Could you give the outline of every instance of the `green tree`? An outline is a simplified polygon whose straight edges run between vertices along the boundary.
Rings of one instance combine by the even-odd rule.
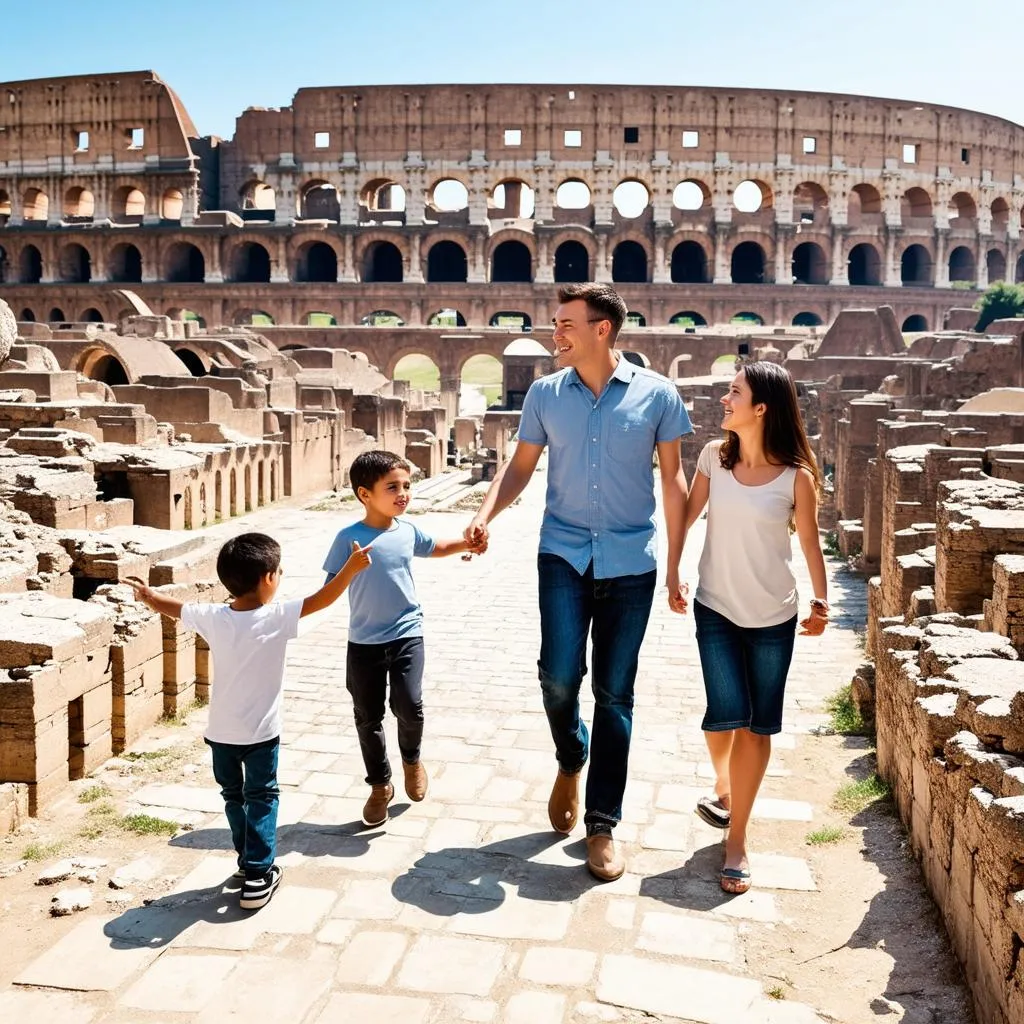
[[[1004,282],[997,282],[989,287],[974,305],[979,311],[979,319],[974,330],[982,331],[991,323],[998,319],[1024,316],[1024,287]]]

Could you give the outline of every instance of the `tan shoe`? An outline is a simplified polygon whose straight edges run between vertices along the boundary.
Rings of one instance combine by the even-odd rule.
[[[414,802],[422,801],[426,795],[428,788],[428,775],[421,761],[411,764],[403,762],[403,766],[405,782],[405,791],[410,800]]]
[[[562,834],[569,834],[577,823],[579,802],[579,783],[580,773],[570,774],[559,769],[551,793],[548,806],[549,820],[553,829]]]
[[[622,876],[626,867],[625,860],[617,849],[612,834],[600,833],[587,837],[587,866],[591,874],[600,881],[613,881]]]
[[[385,823],[388,819],[388,806],[393,799],[395,794],[394,786],[389,782],[382,784],[372,785],[371,793],[363,808],[362,819],[363,824],[368,827],[376,827]]]

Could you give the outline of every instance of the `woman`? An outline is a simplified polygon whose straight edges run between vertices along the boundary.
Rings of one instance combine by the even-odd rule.
[[[809,616],[801,622],[806,634],[820,636],[828,622],[827,580],[817,524],[818,469],[800,417],[795,387],[787,371],[772,362],[753,362],[742,366],[723,399],[725,439],[711,442],[701,451],[687,506],[686,531],[708,506],[708,523],[694,603],[696,633],[708,706],[702,726],[716,775],[715,798],[701,797],[696,811],[708,824],[728,830],[720,885],[727,893],[746,893],[751,883],[747,849],[747,825],[770,756],[772,735],[781,731],[784,690],[795,638],[798,600],[791,564],[791,529],[795,526],[814,590]],[[674,611],[686,612],[686,586],[669,597]]]

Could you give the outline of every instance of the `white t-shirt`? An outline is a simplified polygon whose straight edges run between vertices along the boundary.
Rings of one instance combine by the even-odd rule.
[[[258,743],[278,737],[281,731],[281,707],[287,642],[296,637],[303,601],[272,602],[250,611],[234,611],[227,604],[189,603],[183,606],[181,616],[183,624],[199,633],[209,645],[213,659],[214,678],[205,737],[214,742],[239,745]]]
[[[741,627],[754,628],[781,624],[796,615],[798,598],[792,567],[792,545],[790,524],[795,505],[794,492],[797,468],[787,466],[776,479],[763,485],[744,486],[720,462],[721,438],[706,445],[698,457],[697,470],[710,479],[706,538],[698,567],[699,581],[694,599]]]

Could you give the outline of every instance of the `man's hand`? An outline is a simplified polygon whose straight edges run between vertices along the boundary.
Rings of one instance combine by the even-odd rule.
[[[463,535],[470,552],[480,554],[486,551],[489,539],[489,531],[486,519],[476,516],[465,530]]]
[[[368,567],[373,563],[370,554],[372,544],[363,548],[355,541],[353,541],[352,547],[352,551],[345,564],[343,571],[347,571],[349,576],[354,576]]]
[[[149,607],[153,608],[153,602],[158,596],[153,589],[144,582],[141,578],[134,576],[127,576],[124,581],[130,585],[133,589],[135,598]]]
[[[679,614],[686,614],[688,610],[688,600],[689,586],[685,583],[680,584],[678,570],[670,570],[667,575],[668,602],[671,610]]]
[[[800,635],[815,636],[820,636],[824,631],[829,621],[829,615],[827,611],[816,605],[812,605],[809,616],[800,622],[802,628]]]

